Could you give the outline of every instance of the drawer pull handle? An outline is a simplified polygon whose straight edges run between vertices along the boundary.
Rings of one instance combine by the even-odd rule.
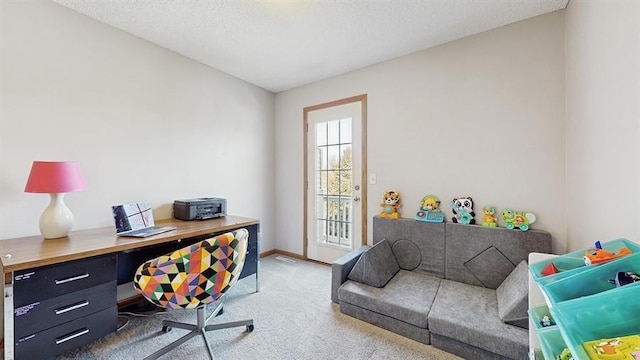
[[[86,334],[89,333],[89,329],[86,329],[86,328],[73,333],[72,333],[62,338],[56,339],[56,346],[65,342],[73,339]]]
[[[90,303],[86,300],[69,306],[64,308],[58,309],[55,310],[55,314],[58,315],[87,306]]]
[[[74,281],[86,278],[90,277],[89,276],[88,272],[84,274],[80,275],[64,279],[60,280],[55,280],[55,284],[58,285]]]

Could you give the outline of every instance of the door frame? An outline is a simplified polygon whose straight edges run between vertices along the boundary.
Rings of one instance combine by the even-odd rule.
[[[361,175],[361,199],[360,203],[361,207],[361,226],[362,230],[361,239],[362,245],[367,245],[367,152],[367,94],[363,94],[303,108],[303,169],[304,173],[303,180],[303,210],[303,258],[308,261],[308,218],[308,188],[309,184],[308,173],[308,131],[309,127],[308,120],[308,113],[312,111],[343,105],[356,102],[361,102]]]

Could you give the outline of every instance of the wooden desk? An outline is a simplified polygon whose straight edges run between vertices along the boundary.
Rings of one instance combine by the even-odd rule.
[[[146,238],[129,238],[116,236],[113,227],[74,231],[66,238],[44,240],[41,235],[10,239],[0,240],[0,263],[4,277],[4,299],[3,303],[4,325],[4,360],[11,360],[15,358],[14,345],[14,276],[16,272],[22,274],[28,270],[45,266],[51,267],[60,266],[86,259],[97,258],[130,250],[143,248],[173,242],[178,243],[185,239],[229,231],[245,227],[251,227],[256,229],[255,234],[249,234],[256,241],[255,254],[256,262],[259,256],[259,249],[257,245],[257,231],[259,224],[259,220],[232,216],[227,216],[222,218],[199,221],[185,221],[173,219],[158,221],[157,226],[176,226],[176,230]],[[256,264],[255,269],[257,291],[258,289],[258,274]],[[112,286],[114,294],[116,290],[115,273]]]

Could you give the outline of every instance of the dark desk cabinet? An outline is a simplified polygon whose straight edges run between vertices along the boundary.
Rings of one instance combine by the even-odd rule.
[[[16,359],[46,359],[90,342],[115,331],[117,319],[116,289],[116,267],[115,254],[106,255],[14,272],[13,276],[14,292],[14,338]]]
[[[168,254],[179,249],[224,233],[223,231],[182,239],[178,242],[166,243],[125,252],[117,253],[117,284],[119,285],[131,282],[138,267],[144,262],[162,255]],[[256,224],[243,227],[249,231],[248,248],[244,266],[239,279],[256,274],[256,291],[259,291],[258,274],[259,250],[258,234],[260,225]],[[205,222],[210,220],[201,220]]]

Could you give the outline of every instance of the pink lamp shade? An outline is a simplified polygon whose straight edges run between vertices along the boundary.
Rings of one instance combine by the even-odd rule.
[[[32,193],[49,193],[51,198],[50,204],[44,211],[40,217],[39,224],[40,230],[45,239],[54,239],[67,237],[73,227],[74,217],[70,210],[66,205],[64,199],[66,193],[83,190],[85,190],[86,186],[82,172],[79,163],[75,162],[50,162],[34,161],[31,170],[27,183],[25,187],[25,192]]]
[[[67,193],[77,191],[86,190],[85,180],[78,162],[56,162],[34,161],[32,165],[31,171],[25,188],[25,192],[32,193]]]

